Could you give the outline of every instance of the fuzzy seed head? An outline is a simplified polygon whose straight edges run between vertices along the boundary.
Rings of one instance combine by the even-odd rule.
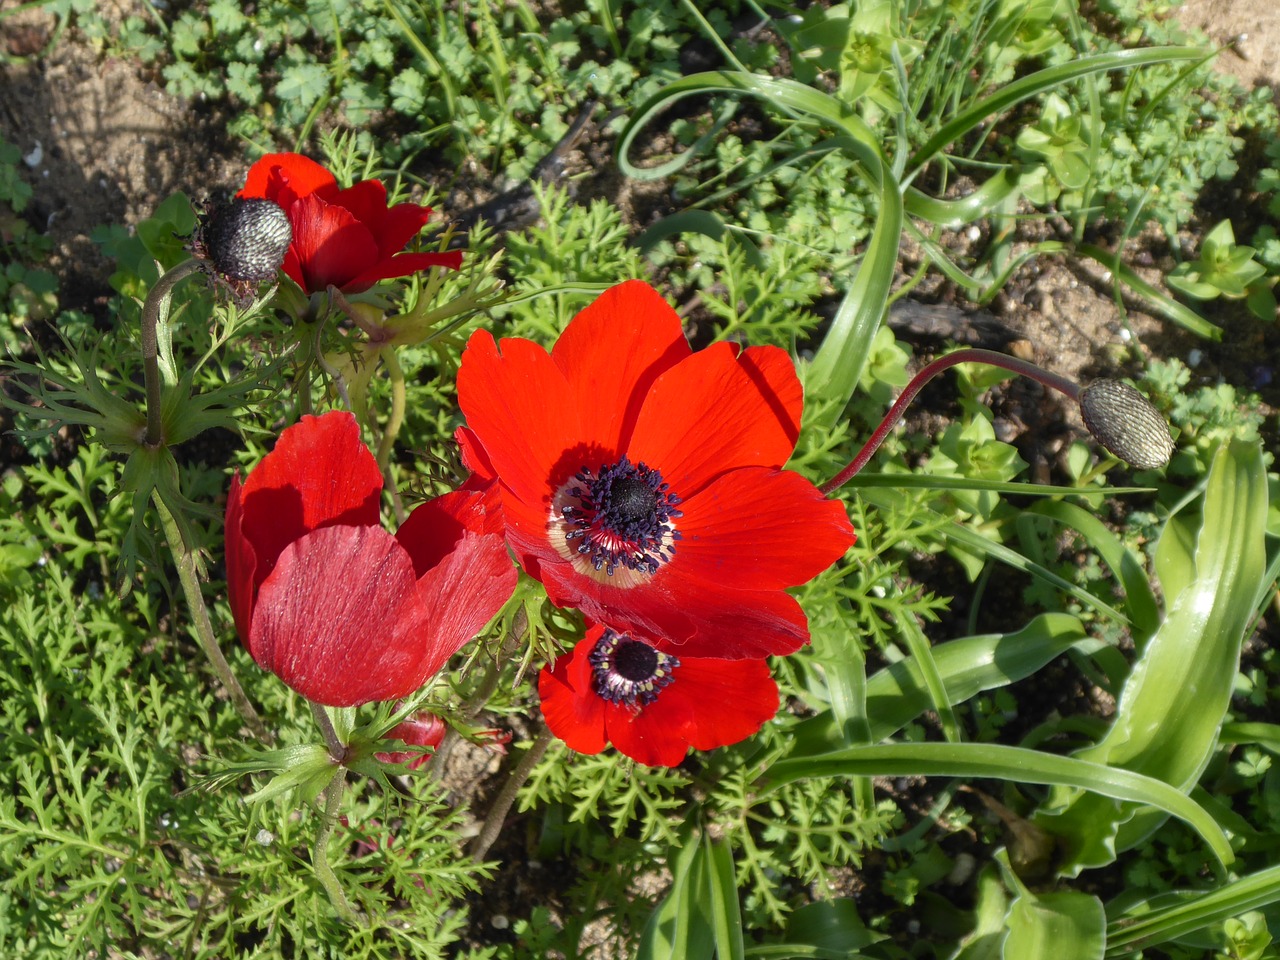
[[[1167,463],[1175,447],[1166,422],[1156,409],[1137,389],[1123,382],[1110,379],[1101,379],[1093,382],[1081,390],[1078,398],[1083,419],[1088,430],[1101,445],[1117,457],[1140,469],[1157,469]]]
[[[215,209],[203,225],[201,236],[208,256],[219,273],[232,280],[259,282],[274,277],[282,264],[292,239],[292,227],[286,212],[271,200],[255,198],[238,198]]]

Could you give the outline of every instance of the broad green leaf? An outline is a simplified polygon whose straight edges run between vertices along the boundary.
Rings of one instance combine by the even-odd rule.
[[[688,838],[672,866],[673,882],[667,896],[651,915],[644,931],[637,955],[638,960],[678,960],[685,957],[715,956],[721,960],[741,960],[744,956],[743,928],[731,849],[727,844],[716,841],[699,829],[697,836]]]
[[[998,744],[897,743],[886,745],[853,747],[813,756],[788,757],[775,763],[759,783],[763,794],[787,783],[810,778],[872,776],[944,776],[999,779],[1019,783],[1035,783],[1073,787],[1118,800],[1150,805],[1186,822],[1201,836],[1221,865],[1230,864],[1234,858],[1229,842],[1214,818],[1184,793],[1162,781],[1120,768]]]
[[[1016,899],[1012,905],[1007,920],[1008,930],[1002,954],[1006,960],[1023,960],[1034,957],[1069,957],[1073,960],[1101,959],[1104,955],[1105,941],[1105,916],[1101,902],[1094,896],[1078,892],[1062,892],[1035,896],[1029,893]]]
[[[322,66],[312,63],[302,63],[285,67],[275,88],[275,95],[282,101],[295,101],[306,108],[315,103],[328,92],[330,80],[328,72]]]
[[[636,955],[637,960],[680,960],[685,957],[710,957],[714,948],[712,928],[709,924],[704,877],[704,861],[700,856],[701,844],[697,836],[689,836],[673,862],[669,862],[673,880],[667,895],[652,913],[642,934]]]
[[[1254,605],[1266,564],[1264,537],[1268,492],[1261,450],[1256,443],[1235,442],[1220,449],[1213,459],[1204,495],[1203,518],[1195,549],[1195,576],[1172,600],[1165,620],[1134,667],[1119,698],[1116,717],[1102,741],[1075,754],[1077,759],[1144,774],[1187,793],[1195,784],[1214,750],[1234,685],[1241,646],[1253,617]],[[1070,853],[1061,868],[1071,876],[1084,867],[1104,865],[1114,859],[1114,850],[1130,847],[1156,828],[1170,810],[1144,811],[1121,807],[1103,797],[1056,790],[1036,822],[1062,838]]]
[[[1125,956],[1150,946],[1166,942],[1233,917],[1280,902],[1280,866],[1274,866],[1240,878],[1206,893],[1197,893],[1181,898],[1176,904],[1143,914],[1135,909],[1122,916],[1112,918],[1108,926],[1106,956],[1111,957]]]
[[[699,856],[702,861],[702,875],[705,885],[704,896],[708,904],[717,960],[742,960],[744,953],[743,927],[731,848],[728,844],[714,840],[704,832],[699,848]]]
[[[1001,851],[998,856],[1006,881],[1016,894],[1010,906],[1005,922],[1008,931],[1002,947],[1002,957],[1006,960],[1023,960],[1027,958],[1069,957],[1073,960],[1102,960],[1106,943],[1105,933],[1106,919],[1103,905],[1096,896],[1076,891],[1053,892],[1038,894],[1028,890],[1009,865],[1007,851]]]
[[[996,960],[1000,957],[1006,929],[1005,922],[1009,900],[1008,893],[994,864],[988,864],[978,876],[976,903],[974,910],[975,923],[973,928],[963,939],[952,960]]]
[[[859,914],[857,904],[853,899],[841,898],[805,904],[789,916],[786,926],[786,944],[793,952],[775,955],[781,957],[817,957],[845,958],[856,956],[855,951],[884,939],[883,935],[874,934],[866,928]],[[747,955],[756,957],[765,956],[755,948],[748,948]]]
[[[1057,656],[1078,645],[1091,643],[1079,620],[1066,614],[1054,613],[1037,617],[1021,630],[1007,634],[976,635],[937,645],[933,650],[933,659],[952,705],[960,704],[985,690],[1001,687],[1031,675]],[[870,742],[878,742],[890,736],[931,707],[931,701],[914,660],[908,657],[877,672],[866,683],[866,711],[870,726]],[[830,710],[796,725],[791,756],[822,754],[846,745]]]

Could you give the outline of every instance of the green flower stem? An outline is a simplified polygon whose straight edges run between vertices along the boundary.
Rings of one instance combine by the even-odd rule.
[[[359,922],[359,917],[349,901],[328,860],[327,847],[334,825],[338,819],[347,771],[340,767],[324,791],[325,807],[316,837],[312,860],[312,864],[316,877],[341,919],[346,923],[355,924]]]
[[[864,467],[890,432],[895,427],[907,408],[924,385],[936,375],[953,366],[967,362],[988,364],[1033,379],[1047,387],[1057,390],[1078,403],[1080,385],[1029,362],[1004,354],[986,350],[969,348],[959,350],[934,360],[919,371],[910,381],[875,431],[852,461],[833,478],[818,488],[828,496],[848,481]]]
[[[505,822],[506,816],[514,802],[520,787],[526,782],[554,738],[549,729],[543,724],[539,734],[499,792],[490,808],[480,831],[472,841],[469,851],[474,861],[482,861],[496,840]]]
[[[146,395],[147,423],[143,441],[147,446],[156,447],[164,442],[162,418],[162,384],[158,356],[158,329],[163,314],[167,316],[169,303],[174,288],[180,281],[193,272],[210,270],[210,264],[201,258],[191,258],[177,265],[165,273],[150,290],[143,307],[141,333]]]
[[[473,692],[462,705],[458,712],[459,719],[467,723],[472,723],[484,709],[498,686],[502,670],[526,638],[528,630],[528,615],[525,607],[521,604],[513,617],[512,626],[496,658],[489,661],[485,673]],[[430,776],[443,777],[445,760],[462,737],[453,727],[448,727],[443,739],[432,755],[434,761],[427,769]]]
[[[383,475],[387,489],[391,494],[397,524],[402,524],[407,516],[391,471],[390,458],[393,447],[403,424],[406,405],[406,389],[405,378],[394,349],[386,348],[379,352],[387,368],[392,392],[390,414],[379,441],[376,460]]]
[[[331,718],[323,705],[314,702],[308,701],[314,717],[323,735],[331,757],[338,763],[342,763],[347,757],[348,749],[338,736]]]
[[[185,545],[176,521],[160,496],[157,492],[153,498],[168,544],[173,555],[182,587],[191,615],[196,636],[209,662],[253,736],[264,744],[271,745],[274,741],[273,735],[268,731],[233,673],[216,640],[197,573],[196,555]]]

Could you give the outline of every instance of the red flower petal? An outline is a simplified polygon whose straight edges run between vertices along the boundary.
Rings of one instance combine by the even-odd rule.
[[[380,244],[380,249],[384,257],[398,253],[419,234],[430,218],[433,209],[426,206],[405,202],[385,210],[375,232]]]
[[[472,335],[464,352],[457,380],[459,402],[474,435],[478,437],[505,486],[529,503],[549,505],[553,485],[565,480],[580,468],[582,457],[593,453],[598,458],[613,455],[614,450],[583,450],[579,408],[561,371],[541,347],[525,339],[503,339],[500,352],[491,334],[482,330]],[[565,457],[572,448],[574,457]]]
[[[839,559],[856,539],[842,501],[825,498],[810,482],[797,473],[760,467],[732,470],[680,505],[684,513],[678,525],[683,538],[676,546],[676,558],[665,568],[672,576],[691,577],[737,589],[780,589],[804,583]]]
[[[455,652],[472,639],[489,623],[514,593],[518,578],[502,537],[497,534],[479,535],[468,531],[460,538],[453,551],[419,578],[419,590],[427,605],[424,624],[435,645],[426,662],[427,675],[435,674]]]
[[[620,752],[640,763],[651,766],[678,766],[688,754],[689,746],[687,732],[697,726],[688,697],[674,696],[679,680],[661,692],[657,701],[643,707],[635,714],[616,704],[606,703],[604,708],[606,737]]]
[[[791,654],[809,641],[807,618],[795,599],[779,591],[740,590],[723,584],[687,577],[658,575],[649,582],[629,590],[597,582],[577,573],[566,563],[542,562],[537,568],[550,599],[559,607],[576,607],[590,620],[606,620],[680,657],[688,655],[732,659],[744,659]]]
[[[777,418],[778,425],[788,438],[789,447],[787,455],[782,462],[789,458],[799,436],[804,403],[803,388],[797,375],[794,360],[784,351],[772,346],[747,347],[738,358],[739,364],[766,400],[772,416]]]
[[[334,202],[350,210],[354,216],[368,227],[378,242],[380,259],[384,259],[403,250],[407,243],[417,235],[429,220],[431,208],[407,202],[388,208],[386,189],[380,180],[361,181],[342,191],[334,198]]]
[[[460,267],[463,255],[461,251],[449,251],[440,253],[429,252],[417,253],[401,253],[389,258],[378,261],[343,284],[341,289],[349,293],[361,292],[381,280],[404,276],[432,267],[438,266],[456,270]]]
[[[257,563],[256,551],[242,530],[243,512],[242,489],[238,471],[233,476],[225,513],[225,558],[228,598],[239,638],[247,638],[252,617]]]
[[[239,193],[239,197],[271,199],[286,208],[293,200],[314,193],[331,196],[337,192],[336,180],[326,168],[304,156],[294,153],[266,154],[252,165],[248,173],[245,186]],[[281,184],[287,184],[289,196],[282,196]]]
[[[355,219],[366,225],[372,233],[377,233],[388,211],[386,187],[377,179],[358,182],[338,192],[331,200],[333,204],[347,209]],[[397,252],[405,246],[403,242],[391,252]],[[406,236],[405,243],[410,238]]]
[[[414,746],[437,748],[443,740],[446,730],[446,725],[440,717],[429,713],[421,713],[398,724],[385,734],[384,740],[397,741]],[[374,757],[385,763],[397,764],[407,762],[410,770],[417,770],[431,759],[432,754],[425,754],[414,751],[377,752]]]
[[[625,282],[610,288],[574,317],[554,346],[551,355],[565,377],[571,391],[569,401],[579,414],[580,437],[588,438],[607,451],[622,453],[651,386],[661,373],[692,354],[677,313],[651,286],[639,280]]]
[[[352,279],[378,263],[378,244],[368,228],[343,207],[331,204],[314,195],[302,198],[288,209],[293,231],[292,249],[296,250],[304,277],[303,288],[311,293],[325,291],[330,284],[344,290]]]
[[[274,569],[261,586],[247,645],[256,662],[309,700],[331,706],[351,706],[406,696],[416,690],[455,650],[440,650],[440,639],[430,634],[428,604],[435,598],[419,588],[409,556],[391,535],[379,527],[331,526],[310,532],[284,549]]]
[[[474,477],[481,483],[488,483],[496,478],[496,472],[493,467],[486,452],[473,432],[465,427],[459,427],[455,433],[455,439],[458,444],[460,457],[464,466],[471,471]]]
[[[557,658],[552,669],[543,668],[539,676],[539,691],[542,711],[550,730],[573,750],[585,754],[597,754],[604,750],[608,742],[605,732],[604,713],[606,702],[591,690],[591,667],[586,657],[596,642],[583,640],[570,654]]]
[[[243,536],[255,549],[258,569],[254,577],[259,583],[270,571],[282,550],[307,532],[332,524],[378,525],[382,478],[374,459],[361,440],[359,426],[350,412],[334,411],[318,417],[305,415],[299,423],[284,429],[274,449],[250,473],[240,492],[242,516],[235,536]],[[230,500],[228,516],[230,531]]]
[[[676,679],[654,706],[666,706],[665,701],[683,699],[687,704],[686,712],[694,717],[694,723],[682,731],[690,746],[699,750],[708,750],[736,743],[754,734],[778,713],[779,701],[778,691],[767,662],[762,659],[727,660],[681,656],[681,665],[676,671]]]
[[[440,563],[454,548],[465,532],[501,534],[505,528],[496,492],[462,490],[443,495],[418,506],[400,527],[395,535],[413,559],[416,575],[420,577],[429,569]]]
[[[785,399],[763,393],[753,376],[761,376],[760,360],[771,374],[782,366],[769,355],[779,354],[789,367],[791,361],[777,348],[755,352],[751,368],[738,362],[736,345],[720,343],[702,350],[662,375],[650,390],[627,450],[633,461],[642,461],[659,469],[671,489],[686,499],[716,476],[742,466],[780,466],[790,457],[798,431],[798,420],[791,419],[790,398],[800,393],[799,383],[792,369]]]

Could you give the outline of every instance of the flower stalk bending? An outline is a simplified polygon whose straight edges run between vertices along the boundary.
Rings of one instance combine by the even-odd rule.
[[[990,350],[966,348],[936,359],[925,366],[910,381],[873,434],[846,467],[819,488],[822,493],[829,495],[846,483],[863,468],[904,414],[906,409],[926,383],[941,372],[960,363],[982,363],[1025,376],[1062,393],[1080,405],[1084,421],[1091,434],[1111,453],[1140,469],[1155,469],[1166,464],[1174,448],[1163,419],[1151,404],[1135,389],[1118,381],[1105,379],[1096,381],[1083,388],[1071,380],[1026,361]]]

